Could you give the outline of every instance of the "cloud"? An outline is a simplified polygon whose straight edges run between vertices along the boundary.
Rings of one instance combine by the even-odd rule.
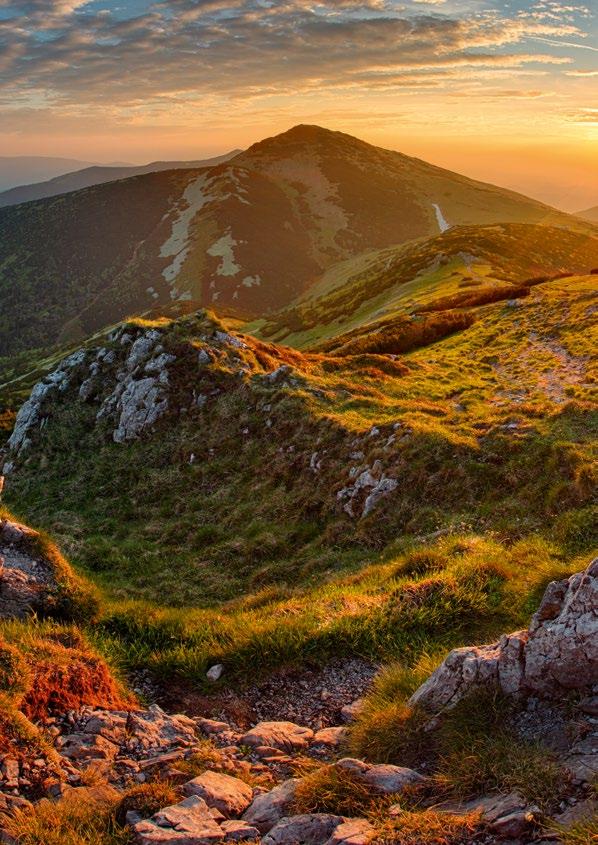
[[[569,120],[575,123],[598,125],[598,108],[582,108],[577,110],[568,112],[567,117]]]
[[[127,121],[171,108],[209,108],[214,101],[244,101],[330,91],[405,90],[455,85],[474,69],[481,80],[486,72],[514,73],[525,67],[541,69],[570,62],[569,56],[520,49],[529,38],[560,43],[562,38],[582,38],[584,33],[570,17],[581,13],[578,3],[560,7],[549,0],[535,4],[530,14],[507,17],[495,11],[448,15],[440,12],[448,3],[383,0],[280,0],[268,3],[259,0],[149,0],[130,16],[80,0],[0,0],[0,8],[12,9],[10,19],[0,16],[0,96],[6,109],[39,108],[49,104],[66,115],[78,112],[86,115],[103,108]],[[559,7],[568,20],[553,19]]]

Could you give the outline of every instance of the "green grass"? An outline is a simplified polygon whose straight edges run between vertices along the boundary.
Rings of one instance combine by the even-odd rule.
[[[519,310],[497,303],[482,307],[471,328],[403,356],[400,362],[376,354],[339,358],[280,350],[253,340],[238,353],[250,370],[243,381],[222,362],[202,377],[221,391],[204,410],[165,420],[153,436],[123,447],[112,443],[105,426],[95,425],[95,407],[66,398],[57,404],[39,442],[10,481],[6,496],[24,517],[51,531],[75,565],[101,589],[106,607],[95,639],[105,651],[128,666],[149,666],[156,674],[202,684],[207,666],[223,661],[229,681],[260,665],[263,672],[283,664],[324,661],[337,654],[357,654],[384,661],[400,655],[413,664],[424,650],[432,653],[523,625],[549,579],[583,568],[598,546],[595,493],[598,420],[592,400],[596,384],[592,277],[557,280],[537,287]],[[372,466],[377,459],[400,486],[367,518],[350,520],[337,505],[336,491],[350,483],[350,467]],[[184,363],[202,343],[206,317],[192,315],[179,321],[160,321],[183,363],[176,381],[182,397],[194,387],[195,370]],[[554,396],[544,382],[546,367],[558,379],[567,371],[568,355],[584,369],[571,397]],[[270,388],[256,377],[286,361],[294,368],[295,385]],[[318,473],[309,468],[315,451],[322,460]]]

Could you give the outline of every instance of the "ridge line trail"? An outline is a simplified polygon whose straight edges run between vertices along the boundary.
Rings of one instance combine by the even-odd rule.
[[[586,375],[586,367],[590,356],[574,356],[554,338],[540,338],[535,331],[529,331],[527,338],[527,346],[512,360],[501,360],[492,366],[499,381],[497,396],[521,403],[525,395],[536,389],[542,392],[547,398],[556,403],[563,403],[567,398],[566,388],[583,382]],[[542,356],[547,367],[536,367],[531,366],[534,353]],[[521,377],[523,372],[535,374],[535,385],[530,385]]]

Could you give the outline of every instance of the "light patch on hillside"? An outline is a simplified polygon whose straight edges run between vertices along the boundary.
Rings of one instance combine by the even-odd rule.
[[[242,281],[242,285],[246,287],[250,288],[254,286],[259,286],[261,283],[261,277],[257,274],[254,276],[246,276]]]
[[[173,221],[171,234],[167,241],[160,248],[160,257],[169,257],[174,256],[174,260],[161,272],[168,285],[173,285],[187,257],[189,250],[189,232],[191,223],[197,213],[209,202],[216,198],[207,192],[210,181],[208,174],[203,174],[188,184],[181,198],[187,205],[179,209],[177,218]]]
[[[269,162],[262,170],[275,177],[281,178],[290,184],[299,183],[306,189],[300,198],[308,204],[310,222],[317,224],[315,250],[323,252],[322,259],[325,264],[331,263],[325,256],[325,251],[331,247],[338,249],[335,239],[338,232],[348,228],[349,220],[340,203],[336,186],[328,180],[322,171],[318,160],[312,153],[281,160]]]
[[[216,271],[219,276],[235,276],[242,268],[236,263],[233,248],[239,243],[233,238],[230,228],[228,232],[208,248],[207,253],[214,257],[219,257],[222,259]]]
[[[438,204],[432,203],[433,207],[434,207],[439,228],[442,233],[452,227],[450,225],[446,220]]]

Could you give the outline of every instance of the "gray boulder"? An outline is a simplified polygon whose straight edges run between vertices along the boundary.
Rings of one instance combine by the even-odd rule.
[[[299,779],[294,778],[282,783],[267,793],[257,796],[253,802],[243,815],[243,820],[256,827],[263,835],[271,830],[279,821],[285,817],[294,799]]]
[[[345,821],[343,817],[330,814],[318,813],[320,814],[304,814],[282,819],[262,841],[263,845],[323,845],[328,842],[335,830]]]
[[[222,841],[225,836],[224,832],[212,817],[206,804],[202,799],[196,796],[191,796],[176,804],[159,811],[149,819],[141,821],[133,826],[133,830],[136,842],[140,845],[211,845]]]
[[[408,786],[424,782],[424,777],[412,769],[388,764],[370,764],[354,758],[343,758],[335,764],[336,768],[349,772],[365,782],[371,789],[374,794],[381,795],[400,793]]]
[[[598,678],[598,558],[585,571],[549,585],[538,610],[532,619],[529,629],[503,636],[499,642],[492,645],[455,649],[410,699],[410,703],[434,713],[451,708],[473,689],[497,687],[510,696],[535,696],[560,699],[567,690],[589,691]]]
[[[311,729],[288,722],[260,722],[241,737],[240,744],[251,746],[267,746],[292,751],[302,750],[308,747],[309,742],[313,739],[314,733]]]
[[[253,797],[253,790],[243,781],[238,778],[215,772],[207,771],[183,785],[183,790],[186,795],[197,795],[205,800],[208,807],[215,808],[221,812],[225,818],[230,819],[241,815],[251,804]]]

